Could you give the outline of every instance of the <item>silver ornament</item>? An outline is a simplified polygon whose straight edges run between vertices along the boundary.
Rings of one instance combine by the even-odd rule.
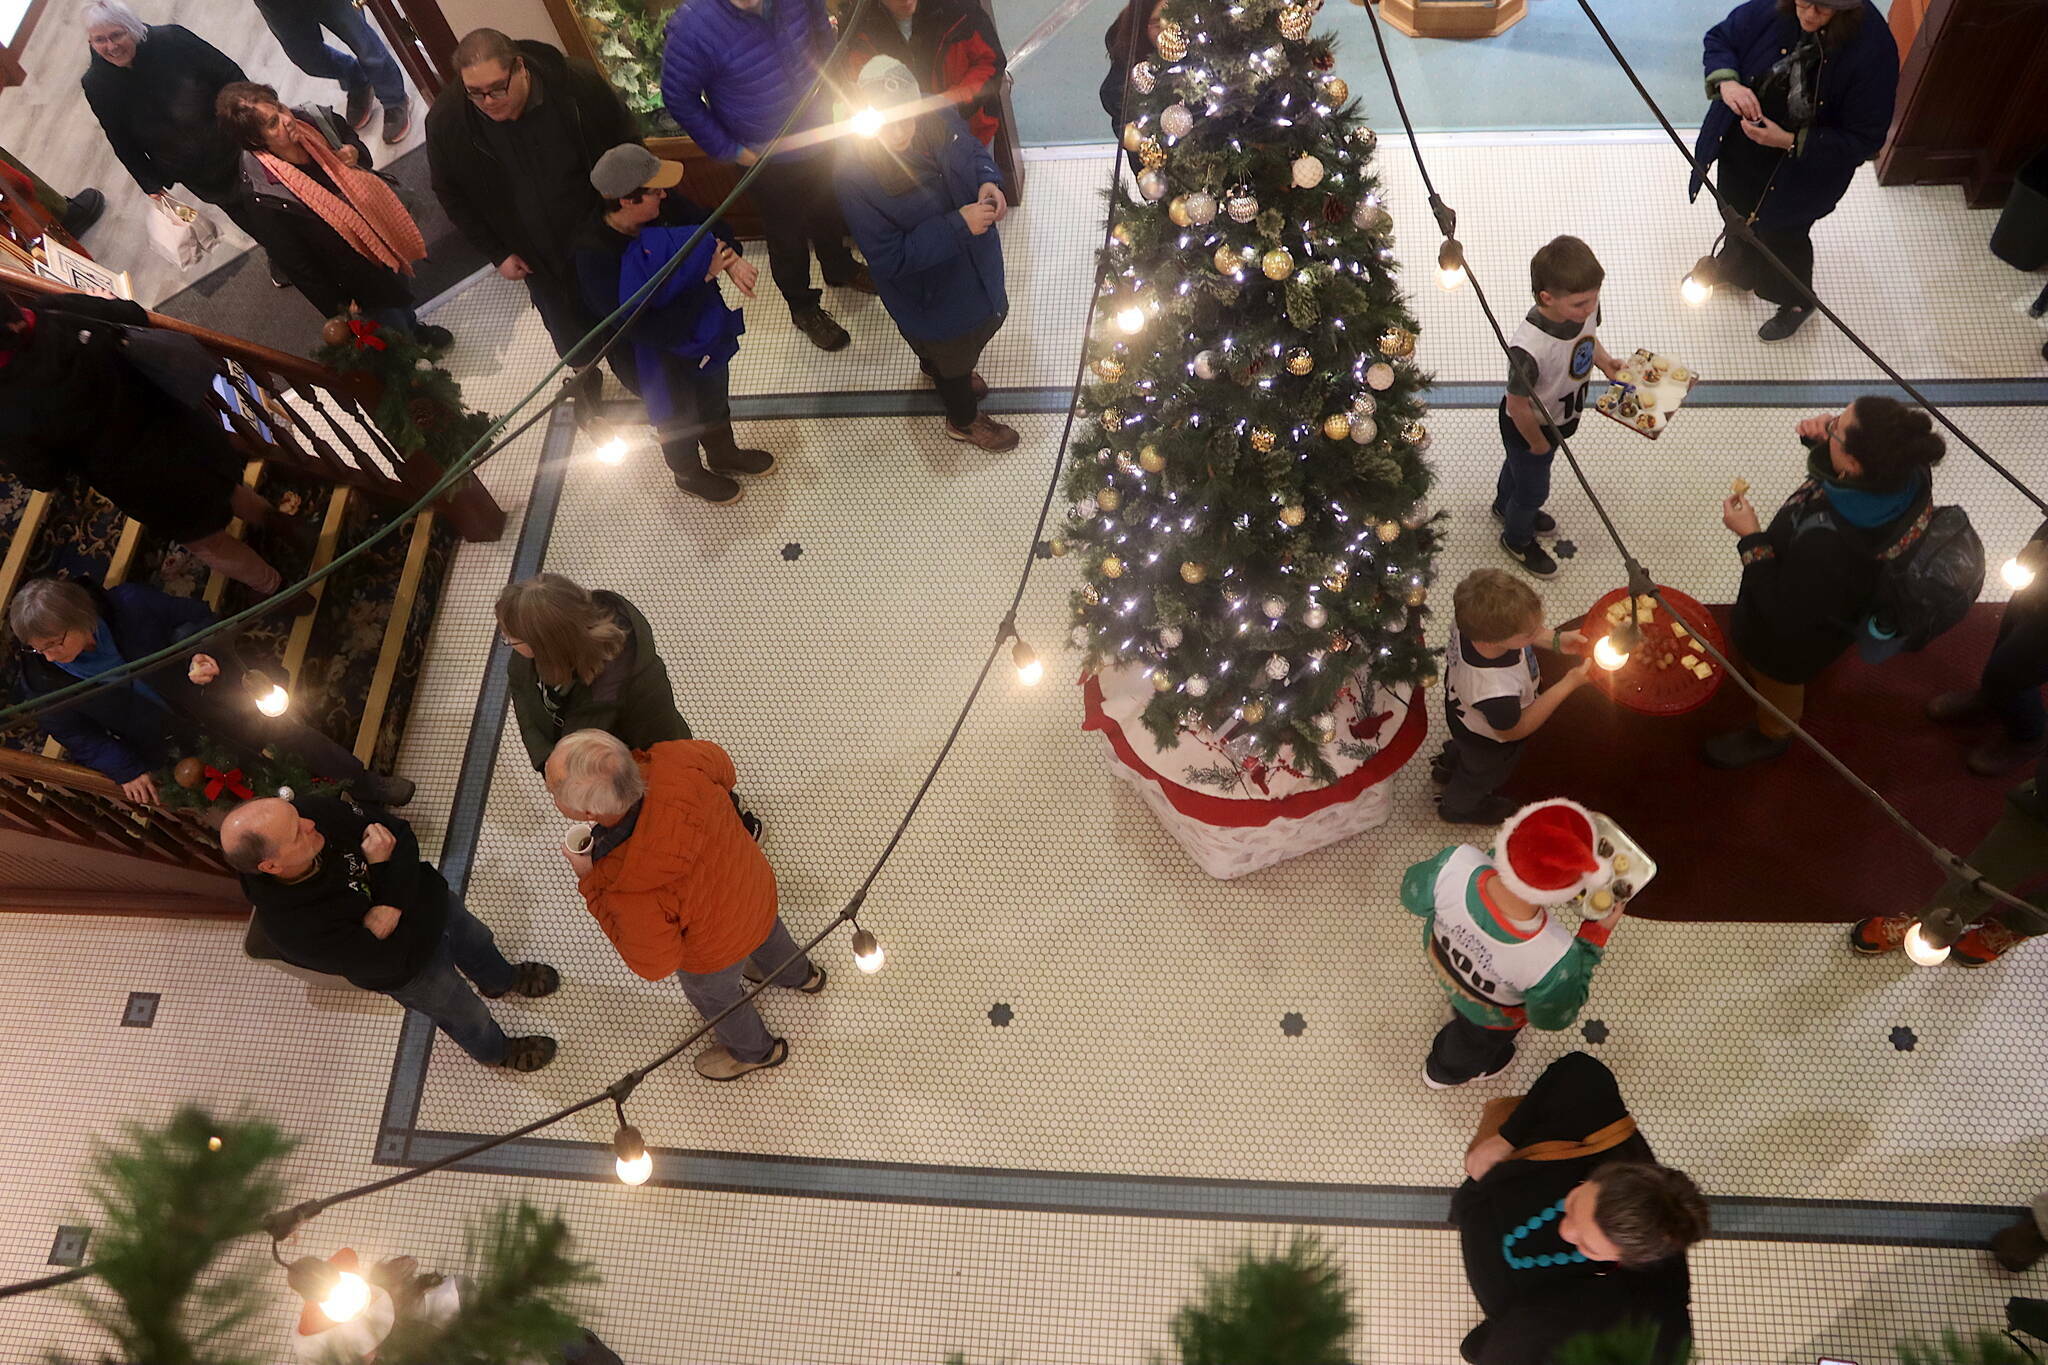
[[[1147,170],[1138,177],[1137,183],[1141,193],[1147,201],[1155,202],[1159,200],[1167,193],[1168,183],[1163,174],[1156,170]]]
[[[1085,625],[1076,625],[1069,634],[1074,645],[1084,647],[1088,645],[1091,635],[1089,627]]]
[[[1419,500],[1401,516],[1404,525],[1410,529],[1419,528],[1430,519],[1431,513],[1426,500]]]
[[[1223,371],[1222,358],[1214,350],[1204,350],[1197,353],[1193,361],[1193,368],[1197,377],[1207,380],[1217,379]]]
[[[1226,211],[1233,221],[1240,223],[1247,223],[1257,216],[1259,209],[1258,201],[1247,186],[1239,186],[1232,192],[1225,205]]]
[[[1177,626],[1168,625],[1160,628],[1158,635],[1160,644],[1165,648],[1170,649],[1177,648],[1182,644],[1184,637],[1182,629]]]
[[[1148,60],[1136,63],[1131,69],[1131,82],[1135,90],[1141,94],[1150,94],[1154,90],[1157,76],[1157,68]]]
[[[1270,619],[1277,621],[1285,617],[1288,605],[1285,599],[1277,596],[1266,597],[1262,602],[1261,609],[1264,615]]]
[[[1302,616],[1303,624],[1312,629],[1320,629],[1326,625],[1328,620],[1328,611],[1320,605],[1312,605],[1305,608]]]
[[[1361,416],[1370,417],[1377,411],[1377,400],[1371,392],[1362,391],[1353,397],[1350,407],[1354,418]]]
[[[1369,367],[1366,374],[1367,383],[1374,390],[1383,391],[1391,387],[1395,380],[1395,372],[1391,365],[1384,362],[1377,362]]]
[[[1204,226],[1212,222],[1218,213],[1219,207],[1214,196],[1202,191],[1196,191],[1186,196],[1183,202],[1184,210],[1191,223],[1197,226]]]
[[[1392,226],[1392,218],[1383,207],[1368,200],[1361,200],[1354,209],[1352,220],[1354,227],[1374,233],[1384,233]]]
[[[1185,682],[1184,689],[1188,695],[1195,697],[1201,697],[1206,695],[1209,689],[1209,682],[1203,675],[1192,675]]]
[[[1163,110],[1160,116],[1160,128],[1168,135],[1176,139],[1185,137],[1191,132],[1194,125],[1194,116],[1185,104],[1175,103]]]
[[[1369,418],[1353,417],[1350,433],[1351,440],[1362,445],[1370,443],[1378,434],[1376,423]]]
[[[1266,676],[1277,681],[1286,678],[1291,670],[1287,660],[1278,654],[1269,657],[1264,667]]]

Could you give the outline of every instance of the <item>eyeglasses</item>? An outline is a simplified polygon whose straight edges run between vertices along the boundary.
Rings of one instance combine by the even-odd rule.
[[[465,93],[473,103],[484,104],[503,99],[508,96],[513,83],[523,66],[523,59],[515,58],[512,68],[505,78],[491,85],[484,87],[469,87],[465,85]]]

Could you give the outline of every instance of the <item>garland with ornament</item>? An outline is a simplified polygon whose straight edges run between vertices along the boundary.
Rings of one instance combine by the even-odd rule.
[[[270,796],[284,790],[310,795],[318,785],[321,790],[343,790],[347,784],[314,777],[294,754],[229,748],[202,734],[197,745],[180,747],[169,764],[154,774],[160,802],[164,807],[227,811],[253,796]]]
[[[493,418],[465,408],[459,384],[447,370],[434,363],[436,352],[419,344],[405,331],[387,328],[359,315],[331,317],[322,328],[322,345],[313,352],[312,359],[341,373],[368,375],[377,382],[378,397],[370,415],[380,431],[401,453],[424,453],[439,469],[449,469],[486,436]]]
[[[1323,749],[1337,741],[1336,700],[1353,677],[1381,685],[1426,683],[1436,671],[1424,624],[1440,525],[1422,502],[1431,484],[1422,393],[1430,377],[1414,365],[1417,326],[1395,283],[1390,216],[1370,167],[1376,143],[1335,69],[1332,41],[1311,35],[1314,6],[1270,0],[1167,0],[1154,49],[1130,69],[1122,144],[1138,159],[1140,200],[1117,188],[1067,493],[1075,508],[1049,549],[1081,558],[1085,582],[1073,595],[1072,641],[1091,672],[1117,666],[1144,669],[1156,693],[1141,718],[1163,749],[1181,732],[1229,733],[1269,761],[1289,760],[1327,783],[1336,773]]]

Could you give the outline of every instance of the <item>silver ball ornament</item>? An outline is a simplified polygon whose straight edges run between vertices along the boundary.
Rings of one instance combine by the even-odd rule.
[[[1148,60],[1136,63],[1131,69],[1131,82],[1135,90],[1141,94],[1151,94],[1155,87],[1158,71],[1152,62]]]
[[[1209,682],[1203,675],[1192,675],[1185,682],[1184,689],[1188,695],[1195,697],[1202,697],[1206,695],[1209,689]]]
[[[1157,170],[1147,170],[1139,176],[1137,181],[1140,192],[1147,201],[1155,202],[1164,197],[1169,187],[1165,176]]]
[[[1269,619],[1276,621],[1284,618],[1287,612],[1288,605],[1285,599],[1277,596],[1264,598],[1261,604],[1262,613]]]
[[[1169,625],[1160,628],[1158,634],[1159,642],[1164,648],[1171,649],[1179,647],[1183,643],[1184,635],[1182,629],[1177,626]]]
[[[1303,624],[1312,629],[1321,629],[1327,624],[1328,618],[1327,609],[1319,605],[1311,605],[1304,609],[1302,616]]]
[[[1267,677],[1277,681],[1286,678],[1292,669],[1284,657],[1277,654],[1269,657],[1264,667],[1264,671]]]
[[[1194,115],[1185,104],[1175,103],[1163,110],[1160,116],[1160,127],[1167,135],[1177,139],[1185,137],[1192,131],[1194,124]]]
[[[1214,196],[1202,191],[1195,191],[1184,198],[1184,209],[1191,223],[1198,226],[1206,225],[1214,220],[1219,210],[1219,205]]]

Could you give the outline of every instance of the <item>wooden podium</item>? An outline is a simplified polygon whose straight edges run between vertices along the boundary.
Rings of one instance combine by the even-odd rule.
[[[1500,34],[1524,18],[1527,11],[1527,0],[1378,0],[1381,15],[1392,25],[1410,36],[1448,38],[1484,38]]]

